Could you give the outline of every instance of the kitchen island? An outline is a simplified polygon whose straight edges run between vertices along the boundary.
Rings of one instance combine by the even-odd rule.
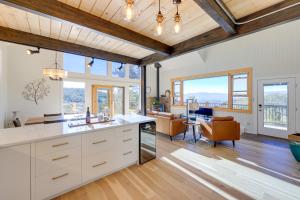
[[[152,121],[156,119],[138,115],[121,115],[116,117],[114,121],[96,124],[77,126],[70,129],[70,123],[75,123],[69,121],[61,123],[47,124],[41,124],[9,129],[1,129],[0,132],[0,199],[21,200],[32,200],[49,199],[74,189],[133,164],[137,164],[138,158],[139,124]]]

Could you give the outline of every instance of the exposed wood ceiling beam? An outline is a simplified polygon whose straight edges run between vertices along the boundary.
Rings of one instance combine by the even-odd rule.
[[[74,23],[97,31],[112,37],[120,39],[147,49],[163,55],[168,55],[172,52],[172,48],[170,46],[153,39],[111,22],[96,16],[73,7],[63,3],[56,0],[0,0],[0,3],[28,11],[56,18]]]
[[[3,41],[26,45],[31,46],[38,47],[51,50],[64,52],[91,57],[112,61],[125,63],[136,64],[138,65],[140,63],[138,59],[122,55],[104,51],[76,44],[50,38],[29,33],[8,28],[0,26],[0,40]]]
[[[235,26],[233,22],[231,20],[218,4],[214,1],[216,0],[194,0],[194,2],[198,4],[209,16],[213,19],[227,32],[233,34],[237,31],[235,31]]]
[[[289,22],[295,20],[300,19],[300,5],[289,8],[268,16],[251,22],[246,24],[240,25],[236,27],[236,34],[231,34],[226,32],[220,27],[210,31],[177,44],[173,46],[174,52],[169,56],[165,56],[157,54],[153,54],[146,57],[142,59],[141,64],[145,65],[150,64],[168,59],[177,56],[207,47],[213,45],[233,39],[247,35],[253,33],[278,25]],[[299,3],[299,0],[290,0],[285,2],[274,5],[261,11],[259,11],[241,19],[243,21],[251,19],[255,17],[260,16],[287,6],[293,5],[295,3]]]

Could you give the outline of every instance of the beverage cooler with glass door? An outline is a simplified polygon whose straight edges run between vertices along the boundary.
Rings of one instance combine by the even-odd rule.
[[[141,123],[139,126],[139,151],[139,164],[143,164],[151,160],[156,158],[156,122],[152,121],[151,122]]]

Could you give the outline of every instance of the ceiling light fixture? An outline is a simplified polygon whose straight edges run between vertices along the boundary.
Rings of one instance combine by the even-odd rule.
[[[41,48],[37,47],[37,50],[35,50],[27,49],[26,52],[28,55],[31,55],[40,53],[40,49]]]
[[[179,33],[181,28],[181,17],[178,11],[178,4],[176,4],[177,10],[177,11],[174,18],[174,24],[175,22],[174,27],[174,31],[175,33]]]
[[[173,0],[173,4],[180,4],[181,2],[181,0]]]
[[[121,71],[123,67],[123,63],[119,63],[121,64],[119,68],[117,69],[120,71]]]
[[[124,3],[123,8],[122,10],[124,18],[127,21],[132,21],[134,17],[135,13],[135,10],[134,5],[135,1],[133,0],[125,0],[123,1]]]
[[[156,33],[159,37],[162,33],[163,31],[163,25],[164,17],[161,11],[160,2],[160,0],[159,1],[159,11],[156,18],[157,25],[156,26]]]
[[[92,58],[92,59],[88,64],[87,66],[90,68],[93,66],[94,62],[94,58]]]
[[[67,77],[68,73],[64,69],[60,69],[58,66],[57,59],[57,53],[56,51],[55,58],[55,68],[47,68],[43,69],[43,75],[49,77],[51,81],[52,80],[58,80],[60,81]]]

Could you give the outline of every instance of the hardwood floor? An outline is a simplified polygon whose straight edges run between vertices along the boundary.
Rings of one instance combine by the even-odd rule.
[[[82,200],[111,199],[148,199],[152,200],[157,199],[210,199],[214,200],[223,199],[282,199],[286,200],[291,199],[299,199],[300,195],[300,164],[295,161],[290,152],[286,141],[260,136],[244,135],[240,141],[236,142],[236,146],[234,149],[231,142],[223,142],[214,149],[211,144],[203,141],[198,141],[195,145],[192,141],[192,133],[188,133],[185,141],[182,140],[182,135],[173,138],[173,142],[170,142],[169,137],[162,135],[157,135],[157,140],[158,158],[141,166],[135,165],[96,181],[59,197],[55,200],[65,200],[78,199]]]

